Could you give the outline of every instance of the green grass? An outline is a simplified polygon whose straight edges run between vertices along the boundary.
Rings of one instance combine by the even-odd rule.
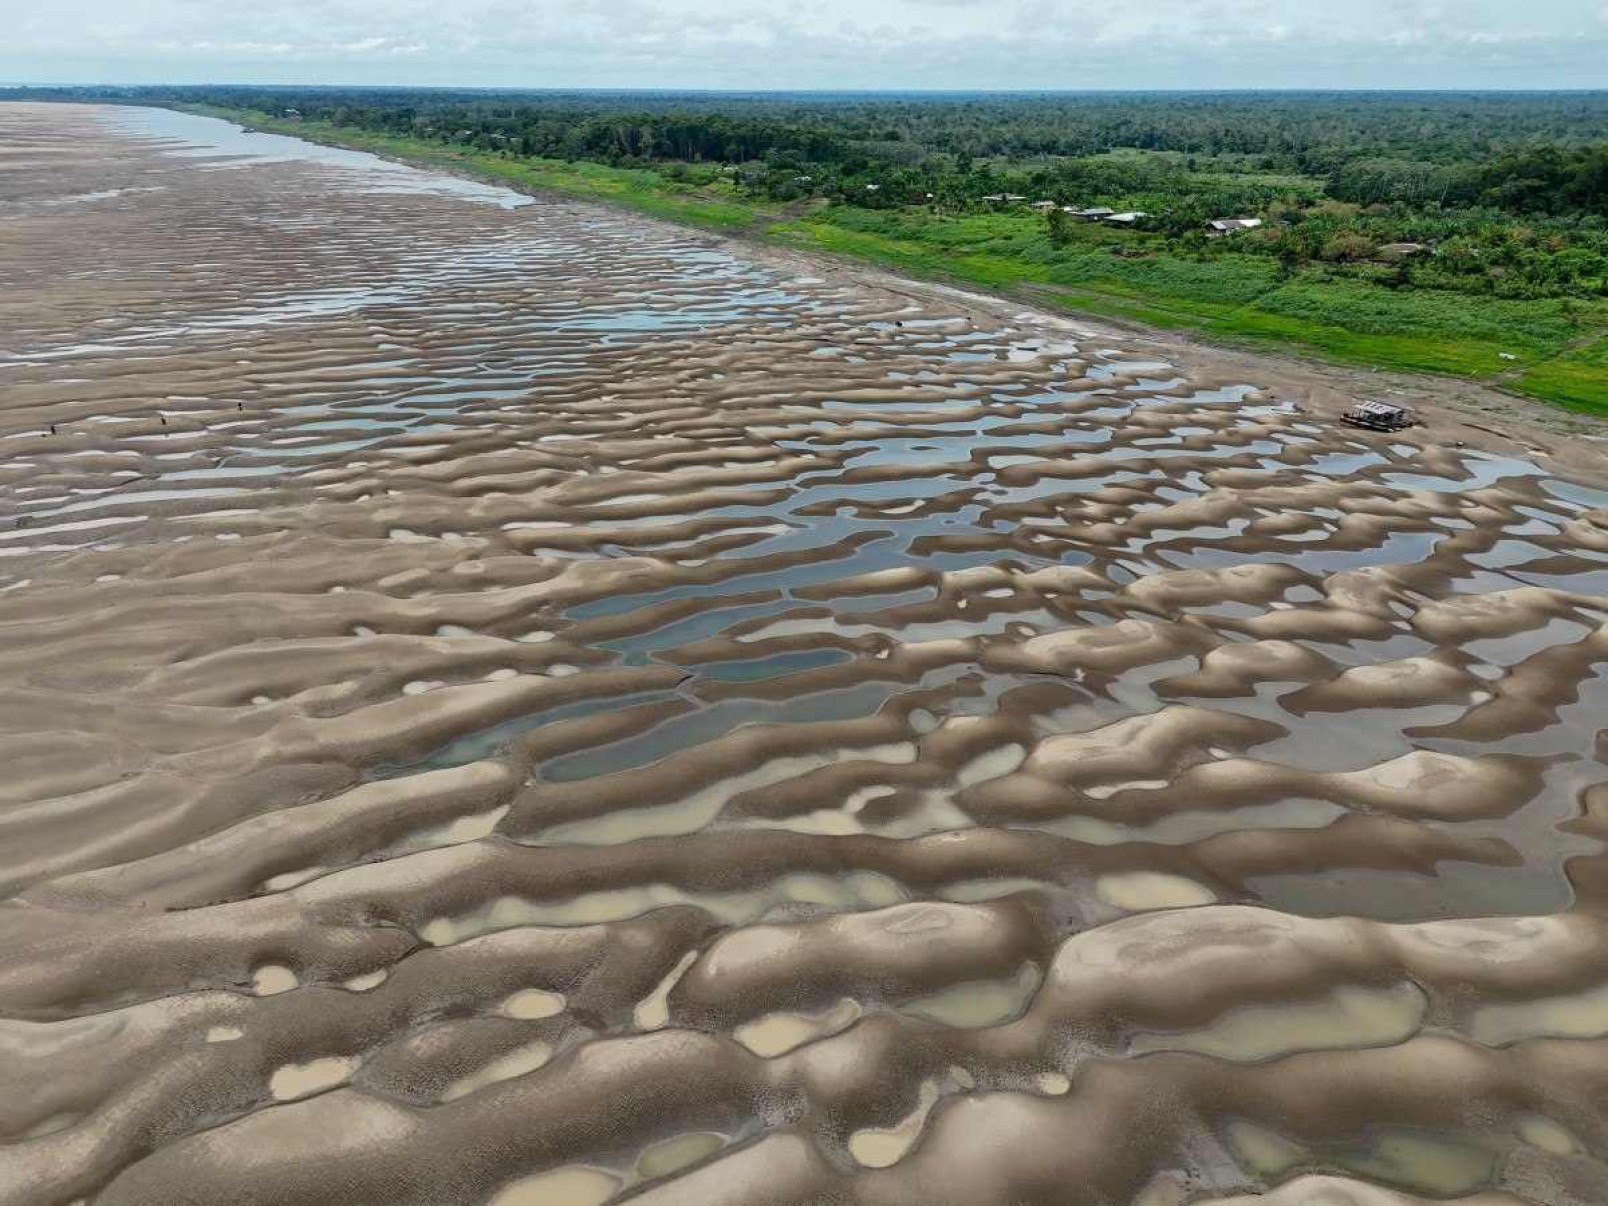
[[[1471,379],[1579,410],[1608,415],[1608,304],[1577,305],[1571,318],[1561,300],[1513,301],[1432,290],[1392,290],[1311,270],[1281,281],[1277,265],[1265,256],[1225,254],[1199,260],[1157,252],[1139,258],[1118,258],[1108,248],[1080,244],[1058,251],[1011,214],[948,219],[857,213],[835,209],[770,231],[793,244],[877,262],[911,275],[1021,293],[1061,308],[1199,333],[1217,342],[1312,355],[1345,364],[1440,374]],[[1098,241],[1143,250],[1149,245],[1143,237],[1101,230]]]
[[[791,216],[743,197],[721,176],[681,182],[655,170],[618,168],[593,163],[509,157],[311,122],[294,123],[264,115],[197,109],[265,129],[430,165],[529,190],[551,190],[619,205],[664,219],[877,264],[914,277],[952,282],[1025,297],[1040,305],[1197,333],[1220,343],[1308,355],[1350,365],[1432,373],[1464,378],[1582,411],[1608,415],[1608,302],[1576,303],[1571,314],[1560,300],[1515,301],[1424,289],[1393,290],[1311,268],[1285,278],[1270,257],[1220,252],[1201,258],[1169,253],[1162,237],[1090,224],[1066,248],[1051,245],[1043,219],[1025,211],[955,215],[835,206]]]
[[[1608,380],[1608,333],[1599,333],[1564,356],[1545,360],[1525,369],[1516,384],[1521,390],[1534,396],[1560,402],[1571,407],[1600,414],[1608,413],[1604,402],[1605,384]]]

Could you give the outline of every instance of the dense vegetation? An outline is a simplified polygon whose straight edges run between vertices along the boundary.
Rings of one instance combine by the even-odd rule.
[[[1042,301],[1246,338],[1293,342],[1349,360],[1482,377],[1582,407],[1608,410],[1608,93],[873,95],[585,94],[222,87],[56,91],[50,95],[209,107],[318,136],[402,154],[446,156],[504,178],[614,197],[648,210],[713,225],[763,227],[774,237],[879,260],[916,272],[1029,291]],[[1030,209],[1032,201],[1145,213],[1124,227]],[[1262,226],[1213,239],[1209,218],[1260,217]]]

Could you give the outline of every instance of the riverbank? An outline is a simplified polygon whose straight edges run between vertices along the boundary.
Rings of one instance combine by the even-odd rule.
[[[1342,373],[1140,335],[761,241],[743,243],[554,194],[542,202],[174,112],[0,103],[0,305],[7,404],[0,421],[0,748],[11,754],[1,859],[0,1011],[9,1018],[0,1205],[163,1202],[705,1203],[760,1200],[1012,1206],[1274,1201],[1597,1202],[1608,1179],[1608,1042],[1590,1009],[1608,994],[1608,773],[1599,739],[1608,704],[1608,480],[1519,455],[1477,456],[1451,420],[1388,436],[1324,421]]]
[[[1423,376],[1423,381],[1395,381],[1393,390],[1501,415],[1505,398],[1532,399],[1580,414],[1608,416],[1608,303],[1567,304],[1560,300],[1514,301],[1427,290],[1387,290],[1300,271],[1284,279],[1265,257],[1238,256],[1199,261],[1162,253],[1118,255],[1126,244],[1104,245],[1105,230],[1072,247],[1052,249],[1040,217],[1025,213],[942,216],[907,210],[877,211],[821,204],[772,207],[740,195],[728,179],[711,173],[680,181],[661,171],[508,156],[315,122],[295,122],[257,112],[195,107],[191,110],[253,127],[522,188],[584,198],[758,243],[878,266],[908,277],[978,289],[1053,312],[1098,317],[1142,334],[1202,341],[1220,347],[1309,360],[1343,369]],[[1566,419],[1552,429],[1575,430]]]

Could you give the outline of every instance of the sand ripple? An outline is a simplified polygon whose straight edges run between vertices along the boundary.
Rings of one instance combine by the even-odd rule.
[[[561,201],[523,205],[292,153],[241,163],[238,139],[176,155],[162,118],[14,104],[0,107],[0,445],[0,878],[9,899],[0,922],[0,1202],[1107,1202],[1576,1203],[1608,1201],[1608,876],[1608,487],[1542,461],[1349,431],[1232,376],[1171,366],[1143,341],[735,251],[708,238]]]

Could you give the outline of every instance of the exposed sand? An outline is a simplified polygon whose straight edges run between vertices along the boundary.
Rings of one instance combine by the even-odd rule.
[[[516,199],[324,152],[243,162],[249,139],[183,155],[152,135],[208,124],[73,106],[0,105],[0,880],[0,1203],[1145,1203],[1608,1203],[1608,478],[1599,446],[1514,420],[1465,435],[1461,411],[1395,438],[1335,426],[1343,376],[1157,344],[976,298],[724,247],[685,232],[581,205]]]

